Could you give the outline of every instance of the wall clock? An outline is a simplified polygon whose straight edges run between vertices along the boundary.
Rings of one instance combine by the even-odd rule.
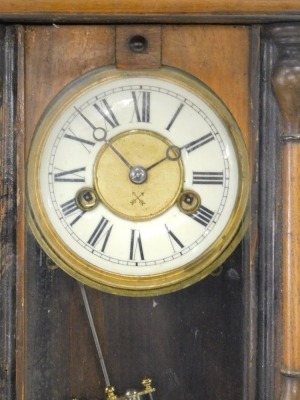
[[[151,370],[161,399],[280,399],[290,400],[299,397],[299,276],[298,272],[299,156],[299,24],[299,2],[292,0],[282,2],[270,1],[267,6],[258,1],[245,1],[242,5],[220,1],[166,1],[146,4],[132,0],[117,5],[109,1],[91,1],[88,7],[83,2],[27,2],[2,0],[0,8],[2,24],[0,28],[1,166],[1,210],[0,349],[0,397],[11,400],[33,398],[98,399],[103,387],[94,359],[94,354],[78,294],[77,284],[62,271],[48,269],[45,255],[24,222],[24,183],[25,159],[35,126],[49,100],[71,81],[96,67],[114,65],[121,69],[156,69],[168,65],[190,73],[208,84],[224,100],[239,122],[249,150],[252,181],[250,205],[251,229],[242,243],[224,264],[223,273],[206,279],[183,290],[157,297],[137,297],[117,296],[88,288],[88,295],[95,313],[97,326],[102,328],[104,352],[110,355],[108,361],[118,387],[125,389],[130,381],[137,383],[139,371]],[[94,158],[100,166],[111,148],[132,137],[133,132],[165,144],[173,163],[182,173],[182,189],[187,169],[182,146],[174,144],[159,131],[143,127],[113,134],[108,120],[107,140]],[[35,202],[32,214],[43,218],[31,224],[50,255],[58,261],[52,236],[41,239],[41,220],[45,223],[48,213],[38,214]],[[149,38],[155,30],[156,46],[151,39],[147,51],[137,47],[136,58],[128,46],[128,34],[142,34]],[[86,185],[86,198],[92,197],[97,207],[101,204],[113,212],[94,180],[95,188]],[[129,238],[139,262],[147,253],[143,234]],[[97,209],[88,211],[78,195],[62,210],[75,213],[80,203],[85,216]],[[169,225],[165,232],[175,247],[186,243]],[[135,122],[140,114],[144,107],[136,96],[137,107],[133,106]],[[122,206],[117,217],[128,222]],[[132,332],[140,332],[131,347]],[[133,224],[153,223],[150,218]],[[92,228],[87,239],[96,237]],[[154,218],[161,219],[170,208]],[[112,237],[112,230],[107,240],[107,247]],[[84,115],[81,104],[77,109]],[[182,116],[183,107],[175,120]],[[276,98],[282,115],[280,119]],[[55,178],[69,178],[67,174]],[[77,139],[65,138],[72,143]],[[109,102],[112,113],[117,114]]]
[[[30,152],[27,170],[27,184],[30,224],[40,243],[56,263],[73,276],[89,285],[113,293],[135,295],[150,295],[168,292],[183,287],[204,277],[221,264],[237,245],[244,230],[243,220],[249,191],[249,177],[247,153],[242,134],[229,111],[217,96],[201,82],[181,71],[166,67],[144,71],[126,71],[108,67],[88,73],[69,85],[49,106],[38,125]]]

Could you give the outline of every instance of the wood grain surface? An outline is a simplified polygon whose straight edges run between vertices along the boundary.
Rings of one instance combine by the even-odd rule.
[[[283,161],[284,159],[283,170],[283,175],[285,183],[282,203],[283,207],[284,222],[283,227],[283,281],[284,311],[283,315],[284,321],[283,327],[284,331],[284,352],[283,356],[284,368],[288,371],[298,372],[300,378],[300,278],[299,259],[300,237],[300,225],[298,221],[298,216],[300,212],[300,171],[299,167],[300,153],[300,144],[288,143],[284,145]]]
[[[99,66],[106,65],[112,65],[115,61],[115,29],[111,26],[86,26],[75,28],[64,26],[51,26],[46,26],[28,27],[26,33],[26,66],[27,78],[25,83],[26,127],[26,140],[29,145],[36,124],[46,106],[52,99],[63,87],[82,74]],[[79,51],[81,55],[79,58],[78,53]]]
[[[282,173],[282,219],[283,223],[282,234],[282,275],[283,279],[282,286],[283,326],[283,365],[282,369],[283,381],[282,400],[300,399],[300,275],[299,264],[300,230],[299,218],[300,208],[300,172],[299,168],[300,152],[300,119],[299,115],[300,97],[300,74],[299,70],[300,64],[300,30],[298,25],[284,25],[274,26],[271,32],[278,44],[278,56],[273,75],[273,84],[274,90],[281,114],[281,132],[283,164]]]
[[[0,30],[0,121],[1,138],[0,141],[0,158],[1,168],[0,191],[0,355],[0,398],[7,399],[14,395],[15,389],[14,383],[15,371],[15,329],[16,307],[15,286],[17,256],[15,239],[16,235],[16,221],[15,217],[17,208],[17,203],[15,193],[16,184],[17,180],[15,167],[16,157],[15,147],[16,133],[14,127],[16,115],[14,106],[16,103],[15,80],[16,76],[15,28],[7,29],[1,25]],[[1,83],[5,80],[5,84]]]
[[[16,64],[18,65],[17,82],[18,92],[17,90],[16,115],[16,119],[15,128],[17,133],[16,140],[16,150],[17,154],[16,161],[16,168],[17,190],[16,196],[17,202],[16,222],[17,224],[16,247],[17,260],[16,275],[16,297],[18,300],[16,303],[16,356],[15,360],[16,364],[16,381],[15,385],[16,389],[16,397],[20,399],[25,399],[25,380],[26,346],[26,315],[27,311],[26,306],[26,242],[27,232],[25,212],[25,175],[24,171],[25,159],[25,136],[24,115],[25,111],[24,106],[24,26],[16,27],[15,39],[17,44],[16,49]]]
[[[162,0],[154,2],[149,2],[133,0],[91,0],[88,2],[68,0],[26,0],[2,0],[0,4],[0,13],[5,14],[23,14],[23,15],[44,13],[61,14],[76,14],[78,13],[86,15],[97,14],[114,15],[123,14],[130,14],[134,15],[139,14],[160,15],[181,14],[197,14],[201,13],[205,14],[218,13],[228,14],[247,13],[256,14],[254,13],[264,14],[271,12],[275,13],[300,12],[300,5],[298,0],[285,0],[281,1],[275,0],[233,0],[229,1],[223,0]]]
[[[134,69],[157,68],[161,66],[161,25],[122,25],[116,27],[116,67],[121,69]],[[132,47],[134,44],[132,43],[135,39],[135,47],[139,45],[139,47],[143,46],[143,49],[132,51],[130,47],[130,42]],[[145,42],[141,43],[144,38]]]
[[[197,77],[209,86],[222,99],[233,114],[243,132],[246,143],[249,144],[249,75],[250,31],[247,27],[219,26],[165,26],[163,30],[162,64],[173,66],[183,70]],[[234,43],[234,46],[227,44]]]

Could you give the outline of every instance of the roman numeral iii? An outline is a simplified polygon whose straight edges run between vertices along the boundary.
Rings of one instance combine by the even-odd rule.
[[[193,175],[193,184],[203,184],[218,185],[222,185],[223,183],[223,172],[195,172],[194,170]]]

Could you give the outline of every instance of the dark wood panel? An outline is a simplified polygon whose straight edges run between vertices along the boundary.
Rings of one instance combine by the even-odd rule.
[[[282,230],[280,213],[282,204],[281,195],[281,154],[278,137],[278,112],[272,90],[271,79],[277,52],[270,35],[264,29],[262,33],[261,54],[260,105],[260,136],[259,181],[260,185],[259,214],[259,238],[260,248],[258,268],[258,350],[257,366],[258,374],[257,397],[263,400],[274,399],[279,400],[280,396],[280,366],[281,350],[280,346],[281,324],[281,294]]]
[[[111,382],[121,392],[138,384],[144,376],[152,376],[160,399],[185,399],[203,398],[211,400],[216,399],[240,399],[243,394],[243,312],[242,295],[243,279],[240,268],[243,255],[241,246],[224,266],[223,272],[218,277],[211,277],[185,290],[171,294],[153,298],[123,298],[88,289],[87,292],[102,346]],[[45,391],[53,399],[69,398],[74,395],[79,398],[98,399],[103,398],[104,382],[77,284],[60,270],[51,271],[45,266],[46,258],[32,238],[28,244],[34,263],[28,276],[28,309],[32,311],[28,315],[27,398],[40,398]]]
[[[106,297],[105,301],[117,318],[107,322],[105,331],[111,339],[108,343],[107,353],[112,355],[108,364],[113,374],[116,385],[123,390],[135,384],[145,374],[152,376],[158,391],[158,399],[192,399],[196,398],[211,399],[241,399],[243,390],[242,379],[242,368],[237,368],[243,364],[242,326],[243,324],[241,294],[242,278],[236,267],[241,256],[240,248],[219,277],[211,277],[185,290],[157,298],[141,299],[122,299]],[[231,315],[230,322],[226,316]],[[235,343],[235,349],[233,353],[233,343]]]
[[[37,245],[34,239],[28,234],[28,249],[32,257],[33,263],[30,263],[27,282],[27,354],[26,361],[27,383],[26,388],[27,398],[41,398],[45,392],[52,399],[70,399],[74,396],[91,398],[95,397],[101,399],[103,391],[103,381],[95,349],[83,309],[77,284],[60,270],[51,270],[46,266],[47,258]],[[95,320],[99,319],[99,309],[97,311]]]
[[[1,134],[0,145],[1,178],[0,187],[0,306],[0,398],[11,400],[15,399],[15,378],[16,374],[15,363],[15,327],[16,305],[15,293],[16,275],[16,218],[15,218],[17,206],[16,191],[16,149],[15,145],[16,139],[16,133],[15,129],[16,115],[15,111],[16,101],[16,50],[16,31],[14,27],[6,27],[0,26],[0,130]]]

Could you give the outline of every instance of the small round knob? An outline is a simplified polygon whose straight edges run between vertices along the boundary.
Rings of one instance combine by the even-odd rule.
[[[95,191],[93,189],[89,188],[82,188],[77,194],[76,198],[76,202],[79,208],[85,211],[87,211],[91,210],[95,208],[99,201]]]
[[[185,190],[180,194],[178,198],[177,203],[178,206],[181,211],[187,214],[191,214],[197,211],[201,204],[201,200],[199,195],[195,191],[189,190]]]
[[[139,184],[140,184],[144,183],[147,179],[147,173],[146,169],[140,166],[136,166],[130,169],[129,177],[132,183]]]

